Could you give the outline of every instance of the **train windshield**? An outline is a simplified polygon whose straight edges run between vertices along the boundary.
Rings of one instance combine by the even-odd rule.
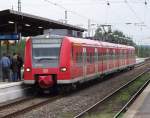
[[[49,67],[57,67],[59,62],[60,45],[59,43],[58,43],[33,43],[32,52],[33,63],[33,67],[44,67],[42,68]]]

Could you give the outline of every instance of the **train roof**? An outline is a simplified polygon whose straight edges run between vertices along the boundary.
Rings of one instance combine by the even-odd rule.
[[[85,45],[83,44],[87,45],[90,45],[101,46],[101,43],[99,41],[87,39],[80,38],[70,37],[64,37],[66,38],[70,41],[74,43],[82,44]]]
[[[95,40],[80,38],[66,36],[54,35],[44,34],[46,35],[40,35],[32,37],[31,38],[39,39],[44,38],[42,39],[47,39],[51,38],[52,39],[56,39],[60,40],[65,38],[69,40],[69,41],[74,43],[83,45],[87,45],[91,46],[92,45],[102,47],[116,48],[125,49],[129,49],[134,50],[135,48],[134,47],[125,45],[112,43],[106,42]]]
[[[112,43],[100,41],[87,39],[76,38],[72,37],[66,37],[67,39],[74,43],[78,43],[88,45],[102,46],[106,46],[110,48],[118,48],[118,47],[122,49],[136,49],[134,47],[125,45]]]

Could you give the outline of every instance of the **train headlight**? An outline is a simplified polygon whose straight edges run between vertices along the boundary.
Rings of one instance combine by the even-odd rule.
[[[29,72],[32,70],[30,68],[26,68],[26,71]]]
[[[66,72],[67,70],[67,68],[65,67],[61,67],[60,70],[62,72]]]

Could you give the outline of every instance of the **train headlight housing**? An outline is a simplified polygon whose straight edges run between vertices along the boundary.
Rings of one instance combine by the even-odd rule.
[[[61,67],[60,70],[62,72],[66,72],[67,70],[67,68],[65,67]]]
[[[32,70],[30,68],[26,68],[26,71],[29,72]]]

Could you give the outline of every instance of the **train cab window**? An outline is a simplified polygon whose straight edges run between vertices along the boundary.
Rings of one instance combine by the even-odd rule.
[[[51,44],[37,43],[33,43],[32,51],[33,67],[40,67],[38,66],[43,67],[54,67],[58,66],[59,57],[60,49],[60,44]]]

